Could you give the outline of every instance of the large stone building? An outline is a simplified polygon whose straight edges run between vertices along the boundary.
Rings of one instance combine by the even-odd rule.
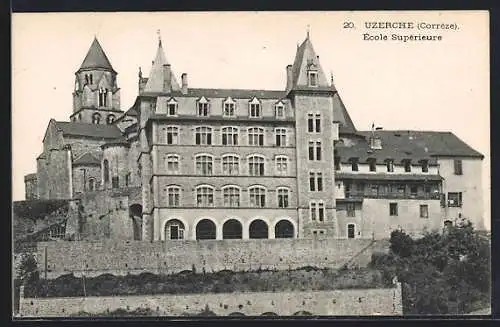
[[[481,178],[482,155],[449,132],[372,130],[357,131],[333,83],[324,73],[308,35],[297,50],[293,64],[286,67],[287,82],[283,90],[260,90],[191,88],[186,74],[182,74],[179,82],[164,54],[161,39],[148,78],[139,70],[138,95],[132,108],[125,112],[120,110],[120,92],[117,75],[98,41],[94,40],[81,66],[76,73],[73,107],[69,122],[50,121],[43,141],[43,151],[37,159],[37,173],[26,176],[26,199],[71,199],[73,211],[66,233],[85,238],[116,238],[153,240],[176,239],[281,238],[384,238],[396,227],[412,233],[441,228],[461,217],[469,219],[482,229],[483,214]]]

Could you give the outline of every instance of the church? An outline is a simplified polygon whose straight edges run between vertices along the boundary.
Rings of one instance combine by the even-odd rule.
[[[356,129],[332,79],[325,75],[308,34],[296,51],[294,62],[285,67],[286,83],[281,90],[196,88],[189,85],[187,74],[176,75],[166,56],[160,38],[152,66],[147,77],[139,68],[137,97],[133,106],[126,111],[121,110],[117,73],[98,40],[94,39],[75,77],[73,108],[68,121],[49,120],[43,141],[43,151],[37,158],[37,172],[25,176],[26,199],[63,199],[71,203],[63,237],[80,240],[109,238],[152,241],[171,240],[312,238],[357,239],[387,238],[392,230],[399,228],[416,235],[428,230],[439,230],[461,218],[470,219],[479,230],[483,227],[482,155],[451,132],[388,130],[373,127],[369,132]]]

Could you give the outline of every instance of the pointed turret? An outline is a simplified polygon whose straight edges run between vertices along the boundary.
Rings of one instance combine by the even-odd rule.
[[[328,81],[319,62],[319,58],[314,49],[308,33],[306,38],[303,42],[297,49],[296,55],[292,69],[292,82],[291,89],[300,89],[313,87],[318,88],[328,88],[329,86]]]
[[[100,44],[96,37],[95,37],[87,53],[85,58],[82,63],[79,70],[99,69],[104,69],[109,70],[115,72],[110,62]]]
[[[163,48],[161,38],[159,38],[158,48],[157,49],[156,56],[152,64],[152,67],[146,84],[143,91],[146,92],[153,92],[168,93],[172,91],[180,91],[180,86],[171,70],[171,67],[166,58]]]

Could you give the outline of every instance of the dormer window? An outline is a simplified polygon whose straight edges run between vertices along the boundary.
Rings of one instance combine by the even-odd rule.
[[[422,172],[425,173],[427,173],[429,170],[429,165],[427,160],[422,160],[421,163]]]
[[[231,98],[229,97],[223,104],[223,117],[234,117],[235,115],[235,101]]]
[[[372,172],[376,172],[376,160],[372,158],[371,157],[368,161],[369,167],[369,171]]]
[[[309,86],[313,86],[314,87],[318,85],[318,75],[317,71],[309,71],[308,74],[308,78]]]
[[[404,167],[405,172],[411,172],[411,160],[407,159],[403,161]]]
[[[261,117],[262,113],[261,110],[261,106],[260,102],[257,98],[253,98],[253,99],[249,104],[249,116],[252,118],[257,118]]]
[[[170,116],[176,116],[177,114],[178,103],[177,102],[175,99],[171,98],[167,103],[167,115]]]
[[[283,102],[279,101],[275,106],[275,114],[276,118],[285,118],[286,116],[285,110],[285,106]]]
[[[204,97],[203,97],[198,101],[197,106],[198,106],[197,115],[201,117],[208,117],[209,115],[209,104],[208,100]]]
[[[351,158],[351,167],[352,171],[357,171],[359,170],[358,163],[358,158]]]
[[[392,159],[388,159],[386,162],[387,172],[394,172],[394,161]]]

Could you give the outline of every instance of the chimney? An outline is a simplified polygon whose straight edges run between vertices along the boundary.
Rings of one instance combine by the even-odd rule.
[[[172,90],[171,79],[172,81],[171,65],[169,64],[164,64],[163,67],[164,78],[163,91],[167,93],[170,93]]]
[[[182,85],[181,90],[182,94],[187,94],[188,86],[188,80],[186,72],[181,75],[181,81]]]
[[[287,65],[286,68],[287,77],[286,92],[290,91],[292,87],[293,79],[292,65]]]

